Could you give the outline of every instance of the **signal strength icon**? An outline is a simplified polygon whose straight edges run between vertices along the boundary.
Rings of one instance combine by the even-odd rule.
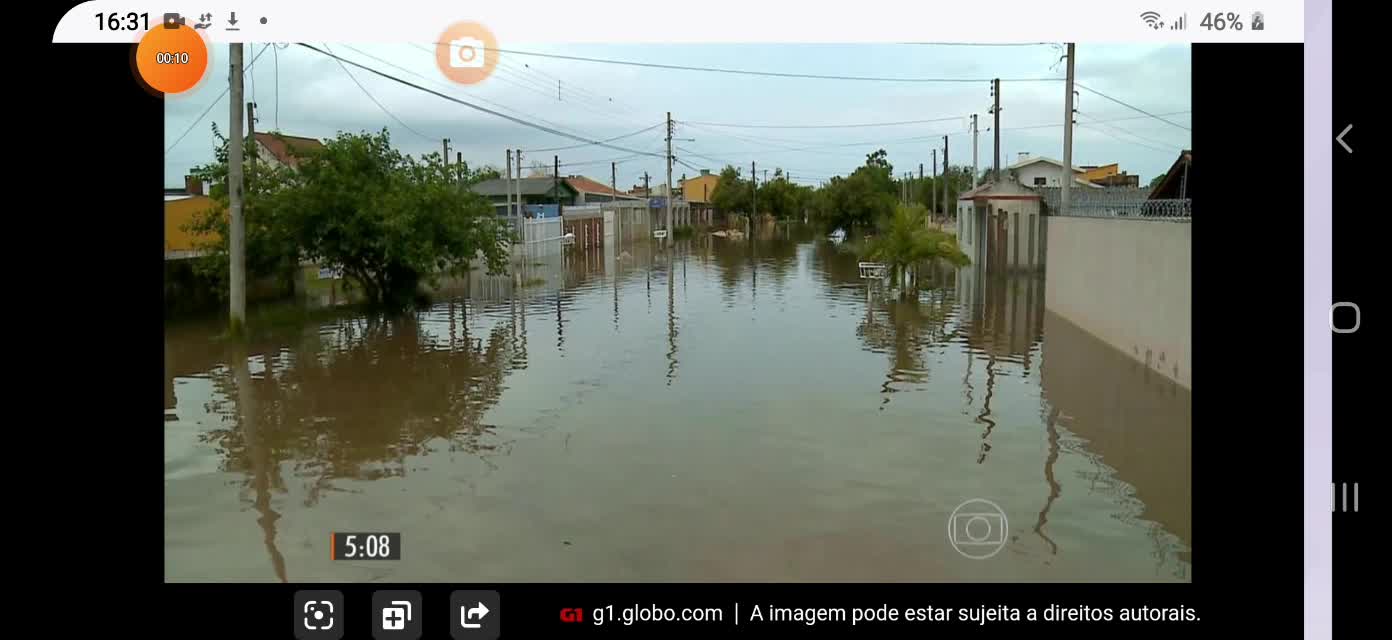
[[[1151,11],[1147,11],[1140,14],[1141,19],[1151,28],[1157,30],[1163,26],[1161,15],[1157,12]]]
[[[1171,30],[1184,30],[1186,26],[1186,19],[1187,13],[1178,18],[1171,26]]]

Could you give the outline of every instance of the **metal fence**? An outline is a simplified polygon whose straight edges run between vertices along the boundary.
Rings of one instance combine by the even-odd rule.
[[[1192,220],[1191,199],[1147,199],[1148,191],[1134,188],[1115,188],[1093,189],[1080,187],[1070,190],[1070,205],[1068,215],[1076,217],[1128,218],[1158,219],[1185,222]],[[1048,215],[1062,215],[1060,189],[1055,187],[1035,189],[1041,196]]]

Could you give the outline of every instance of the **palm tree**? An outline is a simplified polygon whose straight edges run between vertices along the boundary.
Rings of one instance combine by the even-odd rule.
[[[941,259],[959,267],[970,263],[969,259],[957,246],[952,236],[927,228],[927,209],[920,205],[904,205],[900,204],[892,215],[881,221],[877,235],[867,240],[863,254],[865,258],[883,263],[888,266],[892,283],[903,287],[905,293],[916,287],[918,266],[924,263],[933,263]]]

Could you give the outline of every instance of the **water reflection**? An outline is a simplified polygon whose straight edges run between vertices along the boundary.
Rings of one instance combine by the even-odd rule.
[[[214,339],[214,328],[186,323],[166,330],[166,569],[169,579],[227,580],[865,580],[1188,581],[1189,402],[1187,393],[1044,310],[1044,278],[944,268],[926,272],[918,296],[890,296],[860,280],[855,256],[803,229],[778,225],[739,242],[701,236],[666,247],[643,243],[525,258],[508,277],[477,273],[443,286],[433,307],[394,319],[347,312],[239,347]],[[992,499],[1011,515],[1011,543],[992,563],[965,562],[937,532],[955,505],[972,496]],[[346,527],[406,532],[412,553],[399,563],[364,567],[324,562],[323,536]]]

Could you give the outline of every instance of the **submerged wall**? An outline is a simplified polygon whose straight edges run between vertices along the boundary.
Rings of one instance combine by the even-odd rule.
[[[1047,309],[1188,389],[1191,384],[1192,289],[1191,284],[1192,224],[1185,222],[1110,218],[1050,217],[1047,232],[1045,305]]]

